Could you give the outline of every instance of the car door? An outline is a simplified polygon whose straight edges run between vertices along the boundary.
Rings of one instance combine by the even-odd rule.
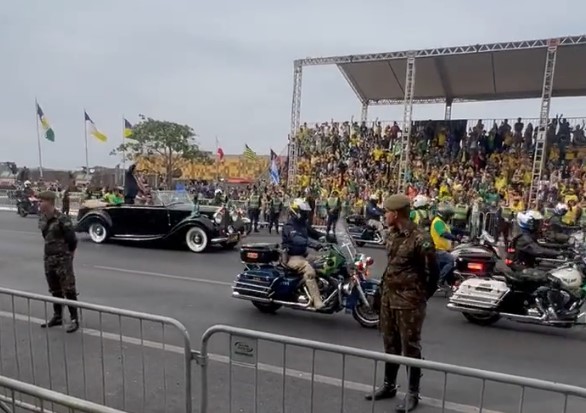
[[[147,237],[161,237],[166,235],[169,231],[170,224],[169,223],[169,215],[166,207],[162,206],[145,206],[141,215],[142,224],[140,227],[138,234]]]

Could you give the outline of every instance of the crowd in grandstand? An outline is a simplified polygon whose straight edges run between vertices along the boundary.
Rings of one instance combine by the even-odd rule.
[[[520,118],[510,124],[507,120],[487,126],[481,120],[471,127],[464,121],[437,121],[415,122],[411,131],[410,160],[407,170],[407,194],[412,197],[422,193],[432,199],[457,205],[479,203],[506,206],[516,210],[525,210],[532,178],[533,157],[537,126],[530,123],[524,124]],[[384,125],[380,122],[331,122],[310,126],[304,123],[294,138],[298,149],[298,170],[294,186],[275,185],[261,179],[254,184],[244,185],[229,185],[224,182],[202,181],[186,181],[181,185],[199,200],[212,198],[219,188],[229,199],[246,204],[254,191],[261,197],[263,215],[269,215],[270,200],[280,198],[285,206],[288,198],[307,195],[316,206],[316,219],[325,218],[325,201],[335,190],[343,201],[346,212],[361,213],[366,201],[374,195],[381,199],[396,191],[400,153],[401,129],[397,123]],[[574,206],[586,206],[586,141],[583,124],[571,126],[564,117],[558,116],[550,121],[547,131],[546,161],[538,195],[540,209],[549,208],[559,201],[568,202]],[[102,188],[101,191],[89,191],[88,198],[94,192],[104,193],[115,192],[116,188]],[[145,179],[140,178],[144,188],[150,189]],[[283,164],[282,179],[286,170]]]

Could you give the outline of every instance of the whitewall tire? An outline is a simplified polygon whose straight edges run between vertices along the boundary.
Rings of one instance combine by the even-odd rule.
[[[185,241],[189,250],[195,253],[200,253],[204,251],[208,247],[209,241],[208,235],[204,229],[195,225],[194,227],[189,228],[185,235]]]
[[[108,236],[108,232],[105,226],[99,221],[96,221],[91,223],[88,229],[88,233],[91,240],[95,243],[99,244],[105,242]]]

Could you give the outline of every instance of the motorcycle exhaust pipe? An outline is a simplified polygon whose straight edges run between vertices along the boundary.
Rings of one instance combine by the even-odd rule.
[[[545,314],[539,317],[535,316],[522,315],[507,313],[498,313],[501,317],[506,319],[523,323],[535,323],[545,325],[552,325],[566,324],[571,321],[565,320],[548,320]],[[463,313],[469,313],[475,315],[485,315],[496,314],[496,312],[479,309],[461,307],[451,303],[447,305],[447,308],[451,310],[456,311]]]
[[[310,303],[303,304],[301,303],[296,303],[284,301],[276,300],[265,298],[254,297],[254,296],[243,295],[237,292],[233,292],[232,295],[233,298],[241,299],[249,301],[256,301],[269,304],[272,303],[282,305],[289,307],[304,309],[308,308],[310,305]]]

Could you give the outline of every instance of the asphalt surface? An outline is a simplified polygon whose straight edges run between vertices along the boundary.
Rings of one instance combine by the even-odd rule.
[[[182,412],[185,381],[180,336],[170,327],[163,329],[161,325],[83,311],[83,332],[67,335],[60,329],[44,330],[39,325],[52,308],[0,294],[0,371],[6,375],[134,412]],[[382,350],[382,339],[377,331],[362,329],[349,314],[319,315],[284,309],[273,315],[260,314],[249,302],[232,299],[230,285],[241,266],[237,251],[213,251],[203,254],[193,254],[180,249],[113,244],[97,245],[82,237],[74,261],[81,301],[174,317],[184,324],[191,335],[193,349],[200,349],[201,336],[211,325],[222,324],[378,351]],[[231,377],[227,356],[230,348],[227,334],[212,337],[209,346],[212,356],[208,368],[209,411],[228,412],[230,405],[238,412],[272,412],[306,411],[391,412],[396,401],[377,402],[375,406],[363,400],[362,394],[373,385],[374,362],[317,352],[312,369],[312,351],[289,346],[284,357],[282,344],[258,342],[259,370],[233,363]],[[480,327],[468,324],[462,316],[445,309],[445,297],[431,298],[423,336],[424,357],[430,360],[554,381],[586,387],[583,358],[586,341],[586,330],[580,327],[571,330],[546,328],[502,321],[491,327]],[[2,287],[46,294],[42,260],[42,242],[35,217],[20,218],[13,212],[0,212],[0,274]],[[481,384],[478,380],[448,376],[445,411],[469,413],[480,403]],[[520,391],[514,387],[487,383],[483,411],[518,412]],[[420,412],[440,412],[445,376],[432,372],[423,372],[422,393],[425,398]],[[562,398],[549,393],[525,391],[525,412],[562,411]],[[201,384],[200,367],[193,366],[193,411],[198,411]],[[381,274],[385,263],[384,251],[377,249],[364,248],[375,260],[373,275]],[[570,400],[568,412],[586,412],[586,400]],[[251,236],[248,241],[279,241],[265,233]],[[282,369],[284,358],[287,366],[284,385]],[[378,365],[377,383],[381,381],[382,365]],[[402,369],[402,389],[406,388]]]

